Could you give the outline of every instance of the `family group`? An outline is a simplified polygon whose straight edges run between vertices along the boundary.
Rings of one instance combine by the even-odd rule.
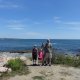
[[[43,66],[43,65],[47,66],[45,65],[51,66],[51,62],[52,54],[52,45],[49,39],[48,39],[45,44],[42,44],[40,49],[38,49],[36,45],[33,47],[32,51],[32,55],[33,65],[38,65],[36,64],[38,60],[38,64]]]

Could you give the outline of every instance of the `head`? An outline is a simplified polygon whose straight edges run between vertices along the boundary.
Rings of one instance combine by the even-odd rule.
[[[38,45],[34,45],[34,48],[38,47],[36,46]]]
[[[42,48],[39,50],[42,51]]]
[[[47,43],[51,42],[50,41],[50,39],[47,39]]]

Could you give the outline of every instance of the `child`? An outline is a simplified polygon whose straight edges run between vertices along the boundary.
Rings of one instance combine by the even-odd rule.
[[[43,58],[43,50],[41,48],[38,54],[38,64],[39,62],[42,66]]]
[[[32,50],[32,53],[33,65],[36,65],[37,58],[38,52],[38,48],[37,50],[36,44]]]

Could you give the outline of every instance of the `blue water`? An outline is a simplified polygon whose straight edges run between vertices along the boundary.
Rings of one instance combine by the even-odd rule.
[[[5,51],[18,50],[31,50],[32,48],[35,44],[39,47],[40,47],[42,43],[46,43],[46,39],[0,39],[0,51]],[[64,52],[67,53],[65,52],[72,53],[76,53],[80,51],[80,40],[74,40],[60,39],[52,39],[51,42],[53,46],[54,49],[58,51]]]

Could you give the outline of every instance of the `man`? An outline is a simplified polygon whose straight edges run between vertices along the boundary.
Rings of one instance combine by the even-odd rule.
[[[51,66],[51,62],[52,54],[52,46],[49,39],[48,39],[45,45],[44,50],[44,61],[43,62],[47,63],[45,64]]]

